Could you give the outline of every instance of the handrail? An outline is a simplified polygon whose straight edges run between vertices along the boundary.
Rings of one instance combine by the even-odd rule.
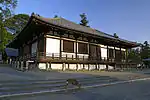
[[[18,60],[22,60],[33,59],[43,58],[47,59],[51,58],[49,59],[59,59],[70,60],[74,60],[89,61],[97,61],[110,62],[114,63],[115,62],[129,63],[130,63],[129,61],[131,60],[129,59],[117,59],[110,57],[112,58],[103,57],[91,56],[87,55],[89,56],[85,55],[77,55],[77,59],[76,56],[75,52],[74,54],[61,54],[61,55],[60,57],[60,53],[50,53],[46,52],[48,53],[40,52],[34,52],[34,53],[23,56],[18,57]],[[133,61],[132,63],[134,63]]]

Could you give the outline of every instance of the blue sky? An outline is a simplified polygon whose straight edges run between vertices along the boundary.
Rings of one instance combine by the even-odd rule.
[[[79,14],[84,13],[82,12],[86,13],[89,21],[89,25],[93,28],[95,28],[101,31],[111,34],[115,33],[115,32],[122,38],[134,41],[141,42],[146,41],[144,40],[150,41],[150,0],[18,0],[18,5],[15,11],[16,14],[21,13],[25,13],[31,15],[32,12],[38,13],[40,15],[46,17],[52,17],[57,14],[57,15],[77,23],[79,23],[80,19]]]

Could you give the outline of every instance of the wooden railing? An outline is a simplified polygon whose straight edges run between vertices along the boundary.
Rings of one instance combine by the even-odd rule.
[[[100,57],[84,55],[79,54],[76,56],[75,52],[73,55],[72,53],[68,54],[70,53],[64,54],[62,52],[61,57],[59,53],[51,53],[37,52],[39,53],[34,53],[26,55],[22,57],[21,56],[17,59],[24,60],[31,60],[46,59],[50,59],[55,60],[53,59],[64,60],[73,60],[88,61],[98,61],[109,62],[113,62],[111,63],[115,62],[126,63],[131,60],[127,59],[120,59],[118,60],[114,58]]]

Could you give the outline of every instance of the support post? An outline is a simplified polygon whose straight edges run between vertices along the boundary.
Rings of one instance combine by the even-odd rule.
[[[77,37],[75,43],[76,47],[75,45],[76,48],[75,49],[76,61],[77,59],[77,49],[78,51],[77,44]]]
[[[62,36],[60,34],[60,53],[59,56],[61,60],[62,54],[62,39],[61,38]]]
[[[49,62],[49,69],[53,69],[51,67],[51,62]]]
[[[64,72],[66,68],[64,67],[66,67],[65,64],[66,63],[63,63],[62,68],[62,69]]]
[[[48,63],[46,61],[46,70],[48,70]]]
[[[88,63],[88,72],[90,69],[90,65]]]
[[[78,71],[78,62],[76,65],[76,71]]]

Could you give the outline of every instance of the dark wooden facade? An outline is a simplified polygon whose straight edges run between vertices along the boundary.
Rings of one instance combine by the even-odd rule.
[[[18,48],[19,50],[19,54],[23,61],[24,60],[34,60],[37,62],[43,62],[48,63],[46,62],[57,63],[73,63],[92,64],[90,63],[97,64],[114,64],[112,65],[119,64],[127,64],[127,55],[126,51],[122,51],[121,48],[123,48],[127,50],[133,47],[135,47],[138,45],[135,43],[129,43],[122,41],[118,39],[111,39],[107,37],[103,37],[92,34],[86,34],[83,32],[77,31],[73,29],[69,29],[58,25],[51,24],[47,22],[42,20],[36,15],[32,15],[28,23],[24,29],[22,31],[14,40],[14,41],[9,44],[8,47]],[[59,54],[52,53],[51,56],[47,56],[46,47],[46,38],[54,38],[60,40],[60,47]],[[32,45],[35,42],[37,42],[37,46],[36,51],[38,51],[33,54],[31,51]],[[101,48],[103,48],[107,49],[107,57],[103,58],[102,58],[101,54],[102,54]],[[64,52],[71,53],[76,53],[70,57],[66,54],[65,57],[62,53]],[[84,57],[86,56],[79,57],[78,54],[89,54],[88,58]],[[105,44],[105,47],[100,46]],[[110,46],[114,48],[109,48]],[[78,42],[78,47],[77,45]],[[62,47],[63,44],[63,49]],[[115,48],[120,48],[118,49]]]

